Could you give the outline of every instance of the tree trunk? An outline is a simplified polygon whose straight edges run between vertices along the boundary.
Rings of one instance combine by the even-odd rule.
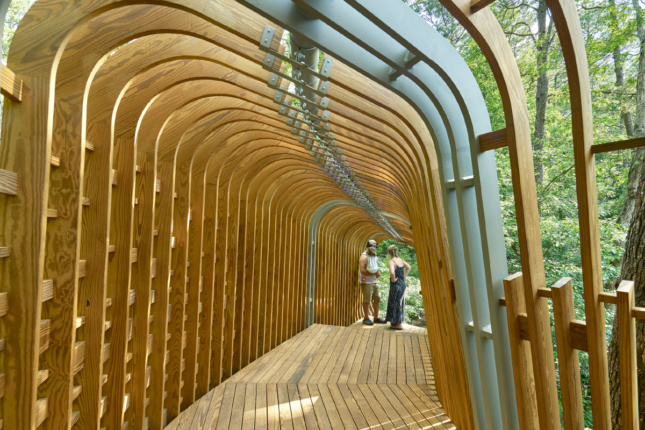
[[[548,74],[548,53],[551,43],[552,24],[547,25],[547,6],[545,0],[539,0],[537,12],[538,31],[536,43],[536,58],[538,75],[536,87],[536,112],[533,139],[534,162],[536,183],[539,187],[543,182],[543,173],[542,152],[544,145],[546,114],[549,87]]]
[[[636,210],[629,229],[621,271],[621,277],[616,282],[616,287],[622,279],[633,280],[635,284],[635,296],[636,306],[645,307],[645,169],[642,169],[635,200]],[[618,340],[616,320],[614,320],[608,354],[610,387],[612,407],[612,429],[620,429],[620,396],[618,350]],[[641,429],[645,424],[645,324],[645,320],[636,320],[639,399],[639,412]]]
[[[621,276],[616,282],[616,287],[622,279],[634,280],[636,306],[645,307],[645,168],[643,168],[643,158],[644,148],[633,151],[634,161],[630,170],[630,178],[636,185],[636,191],[632,199],[632,211],[621,270]],[[634,136],[638,137],[645,136],[645,30],[639,0],[632,0],[636,13],[637,33],[640,45],[639,63],[638,68]],[[611,404],[612,410],[612,429],[622,429],[620,413],[621,409],[618,354],[618,338],[616,320],[614,320],[608,354]],[[637,353],[640,427],[645,429],[645,321],[636,319]]]
[[[643,23],[642,11],[638,0],[633,0],[636,15],[637,35],[640,45],[640,50],[637,81],[635,118],[634,119],[626,108],[621,95],[621,114],[626,130],[626,134],[630,137],[645,137],[645,29]],[[629,224],[634,212],[634,200],[642,171],[645,165],[645,147],[632,150],[630,166],[623,207],[617,221],[622,224]],[[622,59],[619,45],[614,50],[614,59],[616,78],[616,86],[624,88],[624,81]],[[612,9],[612,18],[616,21],[615,14]],[[613,0],[611,6],[615,8]]]

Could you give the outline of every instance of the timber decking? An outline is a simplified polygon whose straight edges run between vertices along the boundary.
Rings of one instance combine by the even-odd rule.
[[[240,428],[247,429],[257,428],[328,429],[344,428],[353,429],[380,428],[387,429],[412,428],[452,429],[456,428],[446,415],[436,395],[426,329],[409,326],[402,332],[391,331],[387,325],[364,326],[358,323],[348,327],[314,325],[303,331],[249,365],[198,400],[166,427],[171,430]]]

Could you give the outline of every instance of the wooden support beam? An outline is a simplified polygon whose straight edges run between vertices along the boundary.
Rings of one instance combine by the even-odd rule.
[[[637,382],[636,333],[635,322],[631,315],[631,311],[634,305],[634,281],[622,281],[617,290],[617,296],[618,300],[616,318],[617,317],[620,378],[620,389],[621,407],[622,429],[627,430],[638,430],[639,426],[639,404]]]
[[[522,273],[517,273],[504,279],[504,288],[505,292],[510,345],[513,368],[513,373],[516,390],[516,400],[520,422],[520,428],[524,430],[540,428],[537,410],[533,365],[529,343],[522,339],[519,321],[521,315],[525,315],[526,309]]]
[[[8,98],[15,102],[21,102],[23,97],[23,83],[22,79],[16,77],[15,73],[2,63],[0,66],[0,89],[3,95]]]
[[[640,137],[626,140],[611,142],[601,144],[591,145],[591,154],[597,154],[607,152],[617,151],[621,150],[637,148],[645,146],[645,137]]]
[[[584,421],[578,352],[572,345],[570,331],[570,324],[575,318],[572,283],[570,278],[563,278],[550,288],[553,295],[553,307],[556,342],[557,347],[563,410],[563,423],[566,430],[576,430],[584,427]]]
[[[496,0],[472,0],[470,8],[471,15],[483,9],[493,3]]]

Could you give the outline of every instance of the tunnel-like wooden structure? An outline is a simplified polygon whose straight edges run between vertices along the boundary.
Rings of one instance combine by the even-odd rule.
[[[589,84],[582,35],[573,0],[549,1],[565,55],[571,90],[587,321],[570,321],[571,284],[545,286],[527,109],[517,64],[487,1],[441,0],[480,45],[497,80],[506,116],[506,128],[492,132],[481,92],[457,52],[400,2],[381,0],[272,0],[82,1],[38,0],[21,21],[0,76],[4,100],[0,157],[0,419],[5,429],[161,429],[219,384],[312,324],[349,325],[362,315],[356,260],[368,239],[391,237],[320,168],[279,113],[268,69],[285,70],[278,59],[268,67],[259,45],[267,24],[280,35],[285,28],[335,58],[327,93],[333,133],[355,175],[403,240],[416,246],[438,400],[457,428],[561,428],[547,302],[553,299],[560,364],[565,428],[579,428],[582,408],[576,349],[589,351],[594,422],[598,428],[610,428],[603,302],[616,302],[627,327],[643,312],[632,309],[629,283],[615,297],[602,292],[593,156],[594,152],[641,145],[643,140],[593,147]],[[507,277],[493,150],[507,145],[510,151],[523,274]],[[635,370],[628,347],[621,356],[626,382]],[[622,399],[625,415],[634,409],[631,390]],[[269,48],[278,54],[284,50],[276,36]]]

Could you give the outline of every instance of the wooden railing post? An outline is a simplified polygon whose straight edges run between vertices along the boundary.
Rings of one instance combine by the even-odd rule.
[[[620,379],[621,411],[622,423],[622,430],[634,430],[639,428],[637,377],[636,354],[636,341],[635,322],[631,315],[631,311],[634,306],[634,285],[633,281],[622,281],[617,290],[617,305],[618,335]]]
[[[564,426],[566,430],[584,428],[584,421],[581,388],[578,352],[572,345],[570,325],[575,318],[575,313],[571,278],[563,278],[551,287],[552,295],[555,330],[559,367]]]
[[[504,279],[504,284],[511,354],[513,366],[513,372],[516,394],[516,399],[521,429],[539,429],[533,367],[529,343],[524,341],[521,336],[519,320],[520,316],[526,316],[526,307],[522,277],[522,273],[517,273]]]

